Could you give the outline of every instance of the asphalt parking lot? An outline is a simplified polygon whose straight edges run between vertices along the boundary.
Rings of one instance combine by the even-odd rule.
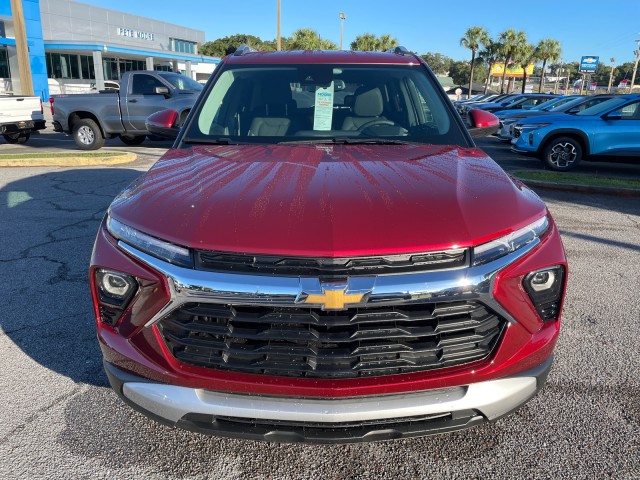
[[[138,161],[123,166],[74,168],[0,168],[0,278],[3,282],[0,311],[0,478],[191,478],[517,478],[640,479],[640,239],[640,199],[561,192],[539,192],[549,206],[561,230],[570,263],[568,294],[555,363],[545,390],[515,414],[488,425],[456,433],[418,439],[343,446],[283,445],[220,439],[170,429],[145,418],[122,403],[108,387],[95,334],[87,273],[93,240],[103,213],[115,194],[152,165],[169,144],[146,141],[141,147],[126,147],[117,140],[109,140],[108,147],[138,152]],[[0,144],[0,152],[74,148],[70,138],[45,131],[24,146]],[[538,168],[536,159],[517,158],[491,138],[478,143],[507,168]],[[637,166],[596,166],[620,174],[640,175]]]

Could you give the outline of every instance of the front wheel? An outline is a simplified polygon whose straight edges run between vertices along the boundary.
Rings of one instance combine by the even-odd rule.
[[[24,144],[29,140],[30,136],[30,132],[23,133],[7,133],[3,134],[3,137],[7,143],[14,144]]]
[[[559,137],[548,143],[543,152],[542,160],[545,165],[552,170],[557,171],[568,171],[576,167],[580,162],[582,158],[582,148],[579,142],[573,138],[565,137]]]
[[[132,136],[122,135],[121,134],[120,139],[124,144],[131,146],[135,146],[139,145],[143,143],[146,137],[144,135]]]
[[[73,137],[76,144],[81,150],[96,150],[100,148],[104,145],[104,138],[101,131],[96,122],[88,118],[81,119],[76,122],[73,127]]]

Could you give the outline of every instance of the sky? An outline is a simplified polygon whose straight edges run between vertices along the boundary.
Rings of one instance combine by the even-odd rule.
[[[456,60],[468,60],[471,52],[458,45],[467,28],[482,25],[494,39],[502,32],[510,28],[524,31],[530,43],[536,44],[540,39],[551,38],[560,41],[563,51],[562,58],[565,62],[580,61],[581,56],[597,56],[609,66],[611,57],[616,58],[616,64],[635,61],[634,50],[639,48],[637,42],[640,38],[640,0],[607,1],[593,0],[564,1],[558,0],[517,0],[497,2],[426,0],[323,0],[316,2],[305,0],[281,0],[281,36],[289,36],[299,28],[310,28],[316,30],[320,36],[339,44],[340,36],[340,12],[346,13],[343,47],[347,48],[357,35],[369,32],[379,36],[387,33],[397,38],[400,45],[422,54],[428,52],[440,53]],[[190,0],[181,2],[174,0],[80,0],[85,3],[203,30],[207,41],[239,33],[256,35],[264,40],[275,39],[277,29],[277,0]]]

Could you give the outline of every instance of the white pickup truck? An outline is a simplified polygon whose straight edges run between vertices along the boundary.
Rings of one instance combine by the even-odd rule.
[[[29,138],[32,131],[44,129],[45,125],[42,102],[39,97],[14,96],[0,96],[0,132],[7,143],[25,143]]]

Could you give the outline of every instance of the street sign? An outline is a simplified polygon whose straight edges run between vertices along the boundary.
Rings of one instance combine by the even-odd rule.
[[[595,73],[597,69],[599,58],[598,56],[583,56],[581,59],[579,73]]]
[[[596,91],[597,87],[597,82],[594,82],[590,84],[589,90],[592,91]]]

